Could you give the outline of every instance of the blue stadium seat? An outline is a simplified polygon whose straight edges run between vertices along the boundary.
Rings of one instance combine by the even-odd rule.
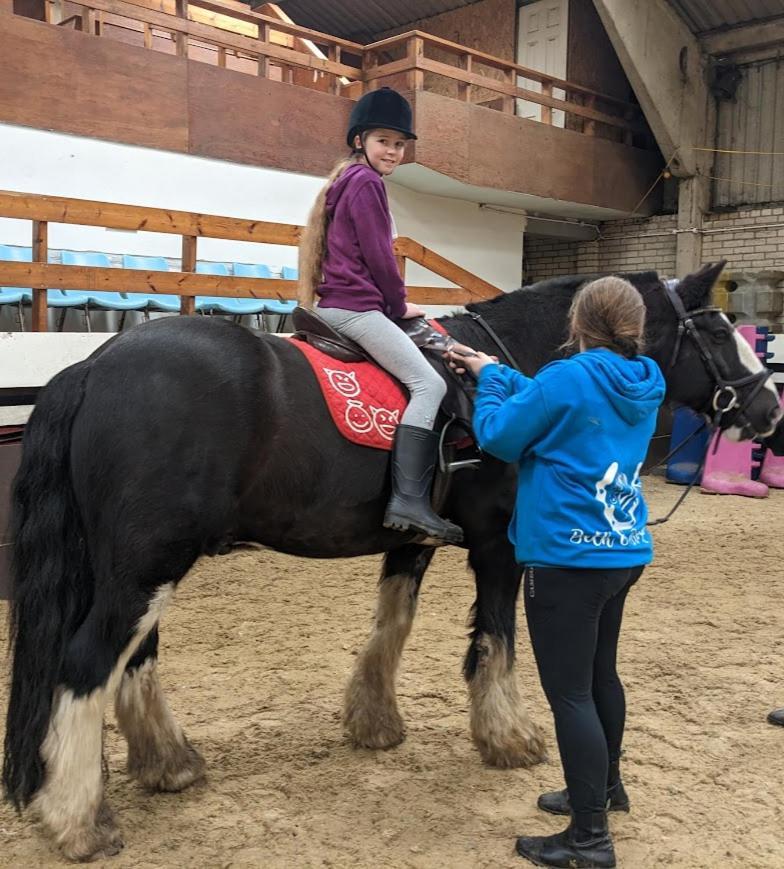
[[[17,310],[17,317],[20,330],[24,331],[23,305],[30,304],[32,297],[32,292],[30,288],[10,287],[0,286],[0,306],[8,305],[15,306]],[[32,262],[32,249],[5,245],[0,245],[0,260],[22,262]]]
[[[264,308],[263,301],[250,298],[239,298],[200,296],[196,299],[196,311],[205,314],[230,314],[237,322],[243,315],[255,315],[258,319]],[[196,269],[197,273],[224,276],[229,276],[228,266],[224,263],[199,262]],[[251,275],[245,274],[240,276],[271,277],[266,265],[259,268],[267,270],[266,274]]]
[[[277,300],[269,299],[265,301],[265,313],[279,316],[276,331],[282,331],[286,317],[292,313],[297,304],[295,300]],[[295,267],[284,266],[281,271],[281,277],[286,280],[296,281],[298,278],[298,271]]]
[[[150,311],[173,313],[180,313],[180,297],[173,294],[139,293],[130,294],[136,298],[146,300],[145,314]],[[122,255],[122,266],[126,269],[136,269],[150,271],[169,271],[169,266],[167,261],[164,257],[150,256]]]
[[[137,297],[134,293],[129,296],[113,291],[96,291],[88,290],[88,307],[114,311],[126,312],[130,310],[143,310],[147,305],[146,299]],[[78,252],[63,250],[62,255],[62,265],[89,266],[107,268],[111,267],[111,261],[105,253],[85,252]],[[122,317],[120,328],[122,328],[123,319]]]

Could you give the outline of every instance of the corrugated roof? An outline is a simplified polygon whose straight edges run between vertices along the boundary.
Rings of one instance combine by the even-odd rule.
[[[308,0],[277,0],[283,9],[296,23],[331,35],[362,40],[379,33],[406,25],[414,21],[470,5],[479,0],[341,0],[337,2],[315,2]],[[252,0],[251,6],[259,5],[264,0]]]
[[[757,21],[784,16],[784,0],[669,0],[670,4],[680,15],[694,33],[700,34]]]

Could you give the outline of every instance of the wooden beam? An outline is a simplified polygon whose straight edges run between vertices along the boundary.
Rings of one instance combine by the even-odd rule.
[[[458,82],[458,97],[465,102],[471,102],[472,88],[471,84],[464,82]],[[460,58],[461,67],[466,73],[471,74],[472,72],[473,59],[471,53],[466,53]]]
[[[257,73],[259,77],[264,78],[269,77],[269,57],[265,54],[259,52],[258,60]],[[268,44],[270,35],[269,30],[269,26],[266,22],[259,25],[258,38],[259,42]]]
[[[416,36],[407,41],[406,58],[413,68],[408,75],[408,88],[413,91],[424,90],[424,72],[418,67],[418,61],[424,57],[424,42],[422,38]]]
[[[371,66],[365,66],[364,78],[365,82],[369,84],[380,78],[396,75],[402,73],[408,73],[412,68],[412,61],[407,57],[380,65],[375,63]],[[372,55],[368,55],[368,60],[372,60]]]
[[[553,116],[551,107],[547,105],[541,105],[541,115],[540,113],[541,122],[547,125],[552,125]],[[543,97],[551,99],[553,90],[552,82],[542,82],[541,92]]]
[[[194,273],[196,270],[197,256],[197,236],[183,235],[182,240],[181,267],[183,273]],[[180,315],[193,315],[195,312],[195,298],[182,295],[180,306]]]
[[[494,298],[500,294],[502,290],[417,242],[407,237],[398,237],[394,243],[395,254],[399,257],[404,257],[412,261],[445,279],[457,284],[465,290],[474,300]]]
[[[32,321],[32,330],[36,332],[46,332],[48,327],[47,318],[47,288],[43,287],[33,288],[32,311],[31,315]],[[32,259],[37,263],[47,264],[48,259],[48,223],[44,221],[33,221],[32,228]]]
[[[784,16],[761,23],[755,23],[718,32],[698,34],[698,39],[704,51],[711,55],[725,55],[753,49],[764,48],[775,45],[784,45]]]
[[[187,271],[178,272],[170,271],[163,272],[107,267],[75,266],[32,262],[0,261],[0,280],[7,286],[29,286],[35,288],[53,288],[98,291],[114,290],[126,292],[174,294],[183,296],[210,295],[225,297],[242,297],[263,299],[276,298],[296,299],[297,281],[269,278],[253,278],[199,274]]]
[[[290,246],[298,246],[302,228],[296,225],[284,224],[137,206],[4,191],[0,191],[0,217],[35,220],[118,229],[157,232],[170,234],[200,236],[240,241],[249,241]]]
[[[253,278],[209,275],[181,272],[157,272],[132,269],[73,266],[45,263],[30,263],[11,261],[0,261],[0,284],[10,286],[29,286],[35,288],[55,288],[83,290],[173,294],[191,298],[201,295],[211,295],[223,297],[292,300],[297,300],[297,281],[271,278]],[[477,300],[477,293],[466,289],[423,286],[408,287],[408,299],[419,304],[448,305],[461,305]]]
[[[188,41],[187,34],[183,32],[176,32],[176,52],[179,57],[188,57]],[[188,17],[188,0],[175,0],[175,13],[177,17],[187,21]]]

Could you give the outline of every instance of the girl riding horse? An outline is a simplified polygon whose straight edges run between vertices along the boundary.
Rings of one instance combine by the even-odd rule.
[[[454,543],[462,542],[462,529],[434,513],[429,499],[437,457],[438,434],[432,430],[446,389],[445,383],[394,320],[424,316],[422,309],[406,300],[406,290],[392,249],[392,224],[384,181],[402,161],[407,141],[415,139],[410,104],[396,91],[383,87],[360,98],[350,116],[347,142],[353,153],[335,166],[309,215],[300,254],[300,301],[308,308],[318,294],[318,314],[336,330],[357,343],[377,362],[408,388],[411,397],[395,435],[391,467],[392,493],[382,523],[389,529],[420,532],[433,539]]]

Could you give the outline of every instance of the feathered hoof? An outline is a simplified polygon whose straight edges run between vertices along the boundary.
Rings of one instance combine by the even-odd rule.
[[[129,776],[135,779],[145,788],[152,791],[167,792],[180,792],[205,777],[206,771],[206,763],[200,754],[186,739],[183,745],[179,745],[165,756],[144,757],[134,756],[129,752],[127,771]]]
[[[396,709],[384,711],[379,707],[350,707],[344,711],[343,726],[350,742],[354,748],[387,749],[397,746],[404,741],[406,734],[404,723]]]
[[[546,745],[540,728],[536,725],[531,724],[522,729],[517,728],[505,734],[478,735],[475,731],[473,738],[484,763],[489,766],[502,769],[527,768],[547,760]]]
[[[63,854],[69,860],[82,863],[105,859],[115,856],[123,849],[124,843],[122,835],[114,820],[112,813],[105,801],[99,808],[94,826],[77,831],[68,835],[67,839],[60,837],[60,847]]]

